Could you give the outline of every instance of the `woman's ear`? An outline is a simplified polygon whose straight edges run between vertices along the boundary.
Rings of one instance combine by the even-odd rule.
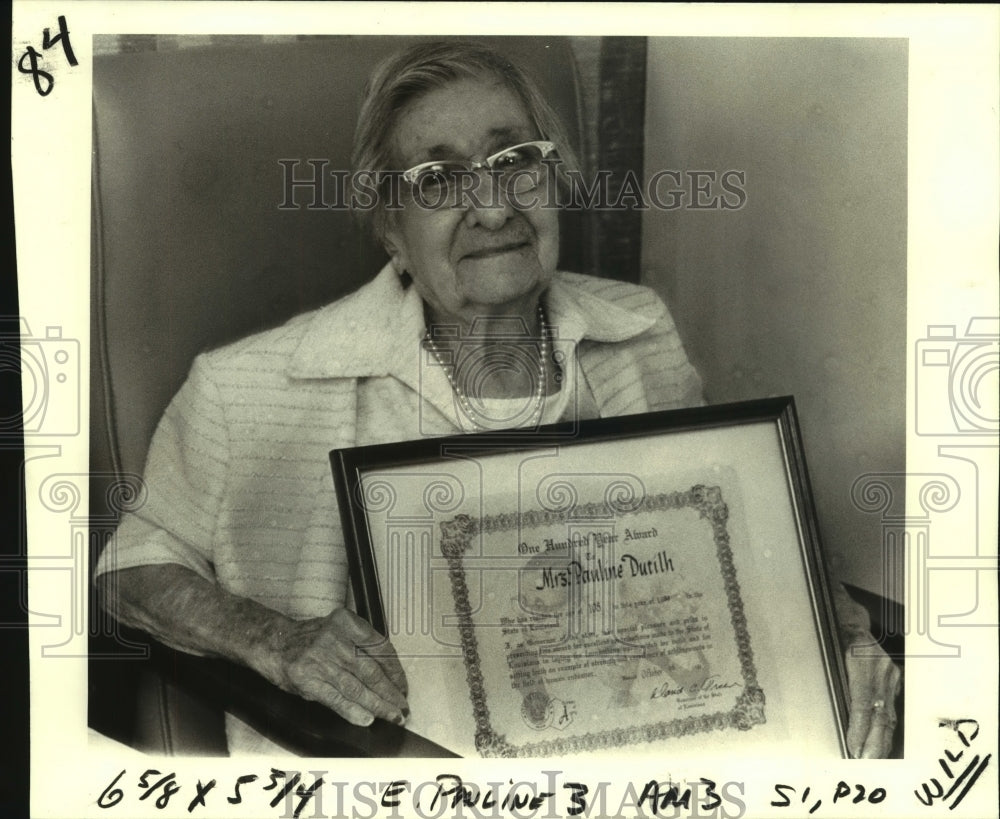
[[[401,275],[404,271],[404,265],[401,258],[401,255],[395,245],[387,239],[383,239],[383,246],[386,252],[390,256],[390,261],[397,275]]]
[[[382,237],[382,244],[384,249],[388,255],[397,275],[402,276],[405,272],[406,263],[401,250],[401,244],[395,222],[391,214],[387,214]]]

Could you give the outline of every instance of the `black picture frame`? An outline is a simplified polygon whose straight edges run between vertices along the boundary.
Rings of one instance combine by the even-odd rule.
[[[773,428],[775,452],[784,474],[773,479],[788,490],[783,499],[794,525],[797,566],[813,629],[799,630],[799,638],[808,643],[810,630],[826,683],[828,738],[819,754],[846,757],[845,731],[848,711],[846,674],[830,584],[827,577],[794,398],[787,396],[729,404],[579,421],[573,428],[554,424],[524,431],[453,436],[332,450],[330,457],[345,538],[356,611],[382,634],[394,639],[380,577],[380,562],[388,561],[364,496],[364,479],[406,467],[430,468],[455,458],[514,458],[551,449],[616,445],[692,432],[709,437],[753,427],[758,432]],[[462,552],[485,527],[494,533],[514,526],[508,515],[470,520],[462,515],[448,522],[436,521],[435,528],[442,530],[441,547],[453,587],[455,612],[475,725],[475,749],[483,756],[550,756],[601,751],[608,748],[658,743],[689,734],[731,728],[745,731],[762,722],[765,697],[757,683],[756,671],[726,529],[728,510],[719,493],[698,484],[685,493],[648,493],[642,502],[664,508],[693,507],[715,527],[714,538],[738,649],[744,692],[731,710],[700,717],[676,718],[655,725],[593,732],[573,739],[514,744],[507,740],[505,731],[492,724],[479,659],[476,628],[469,613],[477,606],[462,599],[464,584]],[[532,512],[526,523],[519,512],[515,525],[537,525],[544,517]],[[800,719],[820,720],[814,701]],[[779,673],[795,678],[804,673],[801,667],[787,667]],[[750,588],[743,596],[774,594],[774,589]],[[431,740],[449,748],[448,737],[433,736]]]

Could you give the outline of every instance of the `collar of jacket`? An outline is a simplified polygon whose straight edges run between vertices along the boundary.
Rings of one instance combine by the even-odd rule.
[[[425,326],[422,300],[413,286],[404,289],[390,265],[386,265],[376,278],[353,293],[315,312],[311,318],[300,343],[291,358],[287,373],[294,378],[353,378],[393,376],[414,387]],[[654,315],[648,308],[641,312],[624,308],[596,294],[602,280],[557,271],[544,297],[548,320],[560,339],[576,342],[587,340],[612,343],[628,340],[648,330],[663,312],[661,304]]]

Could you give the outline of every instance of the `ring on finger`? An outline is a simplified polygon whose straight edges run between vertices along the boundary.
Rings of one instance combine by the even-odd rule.
[[[883,702],[882,706],[877,707],[873,705],[873,724],[877,724],[882,725],[890,729],[894,729],[897,721],[896,717],[891,709],[886,709]]]

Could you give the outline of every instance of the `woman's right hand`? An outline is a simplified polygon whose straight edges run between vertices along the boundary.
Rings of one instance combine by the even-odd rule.
[[[339,607],[326,616],[304,620],[294,620],[251,599],[233,595],[185,566],[170,563],[128,568],[102,575],[98,580],[105,606],[121,623],[145,630],[170,647],[195,654],[222,657],[250,667],[280,688],[329,707],[353,724],[368,725],[377,717],[401,724],[408,716],[406,676],[390,643],[364,620],[348,610]]]
[[[401,725],[408,715],[406,677],[391,643],[364,620],[347,609],[338,608],[325,617],[301,621],[289,620],[268,639],[272,655],[267,667],[260,670],[284,690],[329,707],[351,723],[364,726],[371,724],[375,716]]]

